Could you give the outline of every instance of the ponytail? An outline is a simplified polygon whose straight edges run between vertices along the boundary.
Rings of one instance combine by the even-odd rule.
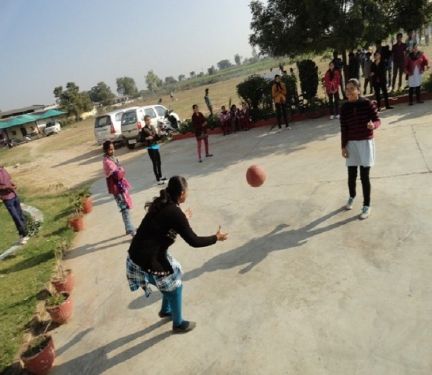
[[[146,202],[144,207],[148,212],[150,214],[155,214],[159,212],[163,208],[170,204],[177,204],[181,195],[183,191],[186,191],[187,187],[187,182],[185,178],[181,176],[172,176],[169,181],[167,188],[160,190],[159,197],[155,197],[152,202]]]

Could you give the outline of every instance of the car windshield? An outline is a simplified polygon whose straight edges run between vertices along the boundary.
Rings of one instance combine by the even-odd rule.
[[[51,122],[49,123],[48,124],[47,122],[46,127],[51,127],[55,126],[55,123]]]
[[[95,128],[99,128],[111,125],[111,121],[109,116],[103,116],[96,118],[95,124]]]
[[[122,126],[125,125],[135,124],[137,122],[137,118],[136,111],[131,111],[123,113],[123,115],[121,119],[121,124]]]
[[[157,117],[155,111],[151,108],[146,108],[145,111],[145,115],[147,115],[151,117],[152,118],[153,118]]]
[[[120,113],[116,113],[115,116],[115,120],[117,121],[121,121],[121,120],[123,113],[124,112],[118,112]]]
[[[155,107],[156,111],[160,117],[164,117],[166,112],[166,108],[165,108],[162,106],[157,106]]]

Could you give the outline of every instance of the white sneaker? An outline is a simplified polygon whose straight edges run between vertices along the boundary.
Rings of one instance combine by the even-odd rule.
[[[338,115],[340,114],[336,115],[336,119],[340,119],[340,115]]]
[[[164,185],[165,183],[165,181],[161,180],[156,183],[159,185]]]
[[[334,119],[334,115],[331,115],[330,118],[330,120],[333,120]]]
[[[352,210],[353,206],[354,198],[350,197],[348,200],[346,206],[345,204],[345,209],[348,210]]]
[[[372,207],[367,206],[363,206],[362,211],[360,215],[360,219],[362,219],[363,220],[368,218],[370,214],[371,208]]]
[[[21,236],[19,242],[20,245],[23,245],[27,243],[30,237],[28,236]]]

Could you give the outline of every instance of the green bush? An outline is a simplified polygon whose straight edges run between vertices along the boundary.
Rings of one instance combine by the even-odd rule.
[[[271,83],[262,77],[258,75],[251,75],[245,80],[237,85],[237,92],[240,97],[249,104],[253,110],[257,110],[260,107],[271,107],[272,100],[271,97]]]
[[[318,83],[319,82],[318,75],[318,68],[313,60],[308,59],[297,62],[297,66],[299,71],[300,84],[303,97],[309,102],[317,95]]]
[[[429,76],[429,77],[424,83],[424,87],[427,92],[432,92],[432,72]]]

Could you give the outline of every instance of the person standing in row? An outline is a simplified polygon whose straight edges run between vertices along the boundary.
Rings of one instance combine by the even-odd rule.
[[[206,87],[205,92],[204,100],[208,109],[210,113],[210,116],[213,116],[213,107],[211,101],[209,97],[209,89],[207,88]]]
[[[398,33],[396,39],[396,43],[392,47],[393,70],[392,85],[392,90],[395,90],[396,80],[399,74],[398,86],[398,90],[401,90],[402,86],[402,78],[404,74],[405,66],[406,48],[406,44],[402,42],[403,33]]]
[[[409,54],[406,61],[405,71],[408,76],[409,96],[409,105],[413,105],[413,95],[415,90],[416,95],[416,99],[417,103],[424,103],[421,99],[421,91],[422,75],[425,70],[428,69],[428,60],[424,53],[418,50],[417,45],[414,45],[411,52]]]
[[[190,226],[191,211],[183,212],[179,205],[186,201],[188,194],[188,187],[186,179],[180,176],[175,176],[169,179],[167,188],[160,191],[160,196],[145,204],[147,212],[138,229],[129,249],[126,264],[127,277],[131,291],[143,289],[148,298],[151,292],[149,284],[155,285],[163,295],[162,304],[159,314],[159,318],[172,318],[173,326],[173,333],[185,333],[194,329],[196,323],[182,319],[182,272],[180,264],[172,257],[168,250],[174,243],[178,233],[191,247],[206,247],[227,239],[228,235],[221,232],[220,225],[216,234],[204,237],[197,236]]]
[[[103,159],[103,167],[106,178],[108,193],[112,194],[116,202],[121,213],[125,228],[126,234],[133,236],[135,235],[135,228],[132,223],[129,210],[132,208],[132,200],[128,192],[131,186],[125,177],[125,170],[120,164],[119,160],[114,156],[114,145],[109,139],[103,143],[104,158]]]
[[[158,184],[160,185],[165,183],[166,178],[162,176],[161,166],[160,147],[158,143],[159,136],[155,128],[151,123],[151,118],[149,115],[145,115],[144,118],[145,125],[141,130],[141,134],[142,138],[146,145],[147,151],[151,160],[153,166],[153,170]]]
[[[347,82],[346,89],[346,94],[348,101],[344,103],[341,109],[341,115],[340,119],[341,129],[341,141],[342,155],[346,160],[346,165],[348,169],[348,176],[349,198],[345,208],[351,211],[356,195],[356,183],[358,168],[360,166],[360,175],[363,193],[363,207],[360,215],[360,219],[368,219],[371,209],[371,187],[369,175],[370,169],[375,164],[375,146],[373,138],[374,132],[380,125],[376,106],[369,100],[360,96],[361,90],[359,81],[355,79],[351,79]]]
[[[324,81],[326,92],[329,98],[330,119],[339,118],[339,96],[340,76],[340,72],[335,69],[333,61],[329,63],[329,68],[325,74]]]
[[[280,75],[275,75],[274,80],[272,87],[272,97],[275,104],[278,124],[278,127],[281,128],[282,127],[281,118],[283,116],[286,128],[291,129],[289,125],[286,108],[286,98],[287,92],[285,84],[281,80]]]
[[[379,112],[381,109],[381,90],[384,96],[385,106],[388,110],[393,108],[389,104],[387,89],[386,72],[386,66],[385,62],[381,59],[381,53],[377,51],[374,55],[374,61],[371,67],[371,77],[376,97],[378,109]]]
[[[367,91],[367,87],[369,83],[370,89],[370,94],[374,93],[373,92],[373,86],[371,80],[371,65],[372,67],[371,53],[367,52],[364,59],[363,66],[364,82],[364,86],[363,95],[366,95]]]
[[[201,152],[202,142],[204,143],[205,149],[206,157],[212,157],[213,155],[209,153],[209,149],[207,129],[207,121],[203,114],[199,110],[197,103],[192,106],[193,110],[192,121],[192,125],[194,130],[197,142],[197,148],[198,160],[201,164],[202,160]]]
[[[16,192],[17,186],[11,179],[11,177],[4,167],[5,166],[0,166],[0,197],[14,222],[20,237],[20,239],[18,243],[22,245],[26,244],[29,239],[26,221],[22,210],[20,200]]]

